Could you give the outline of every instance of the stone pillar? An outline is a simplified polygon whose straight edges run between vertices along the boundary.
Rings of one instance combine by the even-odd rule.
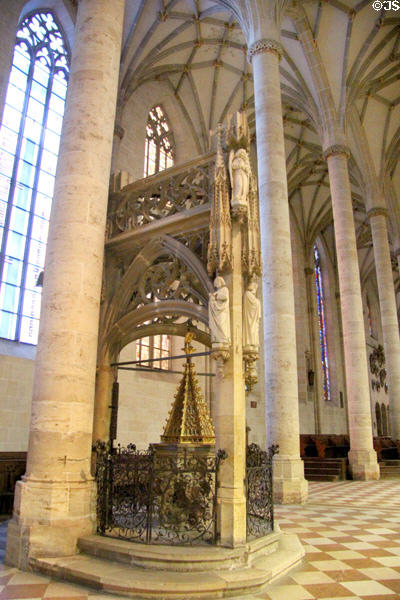
[[[108,441],[109,437],[111,414],[112,390],[114,379],[115,369],[108,364],[101,364],[97,369],[96,378],[93,429],[93,443],[99,440],[102,441]]]
[[[308,485],[304,477],[304,469],[299,447],[299,417],[294,297],[288,196],[279,72],[279,62],[281,51],[280,42],[268,39],[261,39],[250,45],[248,53],[253,65],[257,143],[261,246],[263,270],[263,306],[265,377],[267,412],[268,444],[279,444],[279,453],[274,460],[274,495],[277,502],[287,503],[302,502],[306,501]]]
[[[350,185],[347,161],[349,153],[346,147],[341,145],[332,145],[325,150],[325,155],[328,165],[334,222],[341,305],[348,407],[350,444],[349,460],[353,479],[366,480],[379,478],[379,469],[373,445],[369,384],[360,279]]]
[[[215,391],[214,410],[213,416],[216,435],[216,447],[225,450],[228,458],[221,463],[218,492],[218,527],[220,535],[220,545],[234,547],[246,544],[246,502],[244,485],[245,473],[246,439],[246,413],[242,347],[242,256],[241,225],[235,218],[232,223],[232,274],[223,275],[230,292],[231,340],[231,350],[229,359],[225,362],[223,368],[218,368],[214,387]]]
[[[369,210],[367,215],[370,221],[378,286],[381,319],[387,372],[392,435],[394,439],[400,439],[400,346],[398,320],[394,288],[392,268],[387,229],[387,211],[383,206]]]
[[[93,502],[94,485],[90,472],[94,391],[106,213],[124,10],[124,0],[80,0],[78,11],[70,77],[55,187],[46,261],[46,274],[43,291],[40,328],[35,371],[27,471],[23,481],[17,484],[13,519],[9,527],[6,562],[26,568],[29,557],[70,555],[76,552],[76,537],[92,532],[94,527]]]

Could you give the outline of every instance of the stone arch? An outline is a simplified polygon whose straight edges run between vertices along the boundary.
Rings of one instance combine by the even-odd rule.
[[[208,314],[207,309],[208,295],[212,290],[212,283],[203,265],[194,253],[181,242],[167,235],[161,235],[150,240],[146,245],[135,257],[122,277],[109,303],[102,321],[102,331],[100,341],[101,352],[103,356],[108,353],[115,356],[121,347],[143,335],[143,328],[138,336],[136,330],[154,317],[158,318],[176,315],[199,321],[208,327]],[[133,292],[138,288],[141,278],[150,267],[163,256],[169,256],[180,261],[197,280],[201,291],[201,302],[187,301],[179,299],[168,299],[157,302],[149,302],[141,306],[131,309],[130,305]]]

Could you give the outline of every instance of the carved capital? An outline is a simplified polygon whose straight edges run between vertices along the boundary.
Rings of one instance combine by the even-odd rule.
[[[384,207],[374,207],[367,211],[367,218],[369,219],[375,216],[383,216],[387,218],[388,216],[388,210]]]
[[[327,160],[330,156],[335,155],[344,155],[347,159],[351,156],[350,151],[347,146],[338,144],[335,144],[330,146],[324,151],[323,155],[325,160]]]
[[[283,51],[281,43],[275,40],[271,39],[267,39],[263,38],[253,43],[248,49],[247,54],[248,62],[252,63],[251,62],[254,55],[263,53],[268,52],[275,54],[280,61],[281,57],[282,59]]]

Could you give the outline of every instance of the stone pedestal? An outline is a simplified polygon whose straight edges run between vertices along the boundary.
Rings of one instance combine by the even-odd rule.
[[[350,186],[347,161],[349,153],[344,145],[334,145],[324,150],[328,165],[334,223],[340,292],[347,393],[349,417],[349,430],[351,450],[349,454],[350,468],[354,479],[366,480],[379,478],[379,468],[373,444],[369,384],[360,279]]]
[[[370,221],[374,253],[376,274],[378,283],[379,300],[386,365],[390,410],[392,439],[400,439],[400,349],[399,330],[391,261],[386,222],[387,212],[385,208],[374,208],[367,213]]]
[[[71,69],[54,195],[46,260],[46,274],[43,291],[40,328],[36,362],[27,468],[25,479],[18,483],[13,518],[9,530],[6,559],[8,564],[25,567],[32,556],[73,554],[76,550],[76,538],[94,529],[93,482],[90,473],[94,391],[99,312],[110,163],[118,80],[124,9],[124,0],[81,0],[79,4]]]

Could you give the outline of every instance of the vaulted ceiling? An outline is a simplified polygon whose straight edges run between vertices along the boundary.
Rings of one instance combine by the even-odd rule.
[[[373,9],[371,0],[306,0],[296,5],[290,3],[282,24],[283,58],[280,65],[290,205],[294,226],[305,247],[309,248],[316,236],[322,233],[330,246],[332,238],[332,220],[327,169],[321,150],[321,111],[312,75],[304,53],[296,15],[306,15],[306,23],[322,60],[320,68],[325,71],[339,120],[348,132],[348,141],[352,150],[351,173],[362,277],[367,277],[372,267],[371,241],[365,208],[365,165],[361,165],[349,118],[352,111],[359,119],[365,143],[369,151],[372,168],[385,184],[386,197],[391,211],[392,241],[398,245],[400,228],[400,171],[398,164],[400,145],[400,12]],[[254,135],[255,125],[252,69],[246,58],[246,45],[241,29],[231,13],[215,0],[127,0],[120,84],[120,108],[124,105],[140,86],[149,81],[163,81],[174,95],[189,135],[193,136],[197,150],[201,154],[209,149],[209,132],[232,111],[245,108]]]

